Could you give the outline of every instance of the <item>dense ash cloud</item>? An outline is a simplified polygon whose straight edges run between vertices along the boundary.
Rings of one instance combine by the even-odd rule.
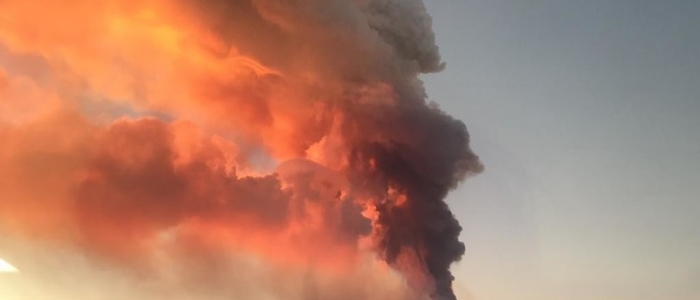
[[[458,239],[461,227],[443,199],[467,176],[483,171],[482,165],[471,150],[466,126],[426,101],[426,93],[418,75],[444,69],[426,9],[420,0],[346,0],[274,1],[270,0],[74,1],[70,6],[59,0],[41,1],[7,1],[0,4],[0,136],[0,190],[3,194],[0,232],[63,244],[114,264],[129,266],[151,274],[160,268],[157,257],[174,251],[187,257],[206,274],[215,272],[214,265],[199,263],[222,253],[253,256],[275,269],[265,277],[290,269],[307,269],[316,287],[325,278],[354,278],[358,272],[369,272],[383,278],[397,272],[405,283],[404,289],[386,285],[390,293],[443,300],[453,299],[451,265],[462,257],[465,247]],[[370,257],[389,271],[366,270],[363,261]],[[332,294],[308,295],[295,292],[293,299],[328,299]]]

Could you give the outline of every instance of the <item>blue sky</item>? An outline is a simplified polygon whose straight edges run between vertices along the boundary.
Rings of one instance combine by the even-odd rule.
[[[486,172],[470,180],[450,196],[450,203],[465,227],[463,238],[467,245],[467,254],[456,270],[458,283],[478,300],[519,299],[593,299],[597,300],[700,299],[700,127],[700,2],[696,1],[446,0],[427,0],[426,5],[433,18],[436,36],[448,68],[442,73],[423,76],[431,99],[466,123],[472,135],[473,147],[485,162]]]

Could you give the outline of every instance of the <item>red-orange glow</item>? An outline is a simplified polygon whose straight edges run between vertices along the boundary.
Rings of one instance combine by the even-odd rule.
[[[347,279],[374,289],[355,296],[366,299],[423,299],[430,297],[452,298],[450,266],[465,250],[457,238],[461,229],[442,198],[467,175],[481,171],[479,160],[469,149],[469,136],[462,124],[427,104],[418,73],[439,71],[442,67],[422,3],[355,1],[175,0],[42,1],[10,0],[0,2],[0,232],[68,246],[95,259],[148,273],[162,273],[161,259],[185,254],[188,259],[216,257],[221,254],[255,257],[274,267],[274,275],[289,270],[307,270],[316,283],[335,287],[323,278]],[[400,278],[396,283],[366,285],[361,277],[368,272],[371,278]],[[325,289],[333,299],[354,299],[334,294],[336,289]],[[302,294],[288,299],[313,298]]]

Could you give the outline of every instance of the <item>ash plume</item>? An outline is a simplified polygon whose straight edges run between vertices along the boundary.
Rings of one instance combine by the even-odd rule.
[[[484,169],[471,148],[466,126],[429,102],[419,75],[444,69],[431,27],[431,20],[421,0],[326,0],[296,1],[252,0],[103,1],[8,1],[0,3],[0,140],[0,206],[0,234],[56,244],[95,260],[130,269],[167,282],[164,269],[191,267],[207,280],[195,280],[182,274],[174,281],[193,280],[188,295],[200,290],[218,273],[222,282],[244,280],[219,269],[226,264],[206,262],[235,260],[255,272],[248,259],[260,260],[266,269],[259,278],[276,278],[291,270],[308,272],[308,281],[279,286],[272,280],[256,280],[255,290],[243,297],[224,290],[217,297],[237,296],[256,300],[267,289],[278,299],[347,299],[336,286],[368,286],[363,278],[374,278],[373,291],[357,290],[353,298],[455,300],[450,266],[461,258],[466,248],[458,239],[462,228],[444,200],[448,193],[467,177]],[[379,281],[397,277],[402,279],[383,286]],[[153,299],[145,294],[129,296],[134,299]],[[208,297],[221,285],[206,288]]]

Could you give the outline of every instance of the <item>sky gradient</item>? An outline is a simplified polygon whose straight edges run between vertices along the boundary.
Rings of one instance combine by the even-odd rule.
[[[456,268],[457,282],[477,300],[524,299],[620,299],[698,299],[700,295],[700,200],[700,58],[700,3],[693,1],[432,1],[426,2],[447,69],[442,73],[424,76],[430,98],[468,125],[474,149],[484,162],[487,171],[471,179],[450,196],[450,203],[463,224],[467,255]]]

